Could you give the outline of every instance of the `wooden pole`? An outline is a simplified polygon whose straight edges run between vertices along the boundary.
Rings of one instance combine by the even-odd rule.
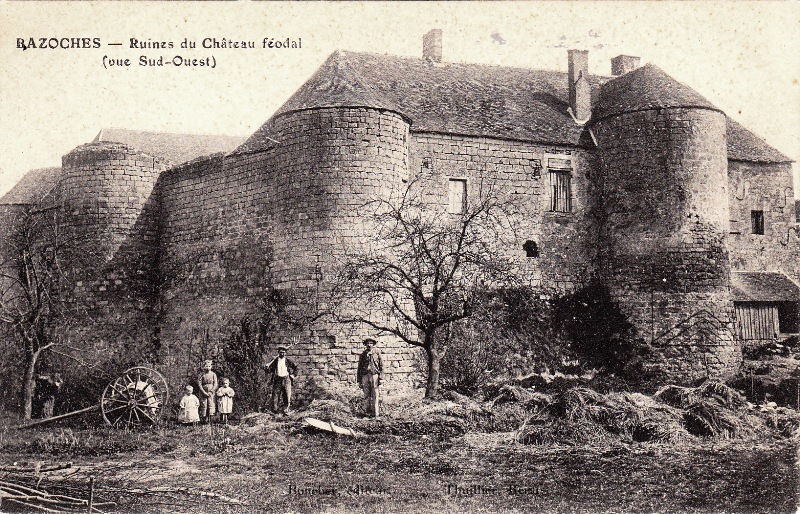
[[[89,486],[88,503],[87,510],[88,514],[92,514],[93,507],[94,483],[94,476],[89,476]]]
[[[64,419],[75,416],[85,413],[94,411],[99,409],[101,405],[97,404],[92,406],[82,409],[68,413],[56,416],[35,421],[22,425],[15,427],[17,429],[25,429],[45,424],[62,419]]]

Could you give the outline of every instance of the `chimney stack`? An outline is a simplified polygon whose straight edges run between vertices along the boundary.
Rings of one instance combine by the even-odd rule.
[[[438,63],[442,61],[442,29],[432,29],[423,36],[423,59],[432,61]]]
[[[625,74],[638,68],[640,64],[640,58],[632,56],[620,55],[611,59],[611,68],[613,76],[619,76]]]
[[[584,122],[588,120],[591,115],[591,92],[590,85],[588,81],[588,50],[568,50],[569,102],[573,115],[577,121]]]

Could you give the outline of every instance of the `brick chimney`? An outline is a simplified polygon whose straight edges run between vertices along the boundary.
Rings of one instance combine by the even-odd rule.
[[[588,51],[584,50],[573,50],[568,50],[568,59],[569,103],[574,117],[579,121],[587,121],[591,114],[591,94],[590,85],[588,81]]]
[[[435,62],[441,62],[442,58],[442,29],[432,29],[423,36],[423,59]]]
[[[611,68],[613,76],[617,76],[625,74],[636,69],[640,66],[640,58],[632,56],[620,55],[611,59]]]

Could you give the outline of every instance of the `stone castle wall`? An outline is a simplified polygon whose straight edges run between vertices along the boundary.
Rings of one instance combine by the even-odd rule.
[[[64,332],[78,346],[88,346],[98,354],[117,351],[127,345],[140,348],[152,344],[157,336],[155,301],[158,285],[157,273],[159,201],[154,187],[158,177],[166,168],[165,163],[123,144],[100,142],[80,146],[62,158],[62,178],[57,187],[56,197],[63,199],[63,222],[71,264],[71,282],[74,286],[73,299],[83,316],[78,316]]]
[[[453,135],[421,133],[412,135],[410,169],[421,176],[426,193],[432,197],[440,209],[445,209],[448,201],[448,182],[451,178],[468,180],[468,196],[473,199],[481,194],[500,194],[510,207],[513,231],[509,233],[509,250],[534,286],[561,293],[573,290],[587,278],[591,271],[591,250],[586,239],[589,224],[585,215],[588,198],[590,169],[594,164],[592,155],[584,150],[549,146],[523,142]],[[552,212],[551,207],[551,190],[549,172],[555,165],[571,167],[571,212]],[[523,247],[528,240],[535,243],[538,256],[528,257]]]
[[[114,338],[143,342],[159,337],[163,368],[174,387],[193,379],[202,359],[215,356],[246,320],[257,320],[265,295],[274,288],[296,292],[323,303],[325,285],[350,249],[374,232],[359,209],[374,198],[386,198],[417,175],[435,208],[447,209],[449,179],[467,179],[469,197],[485,187],[504,192],[516,204],[510,250],[527,271],[530,284],[560,292],[574,290],[600,266],[601,273],[643,339],[655,349],[650,362],[651,372],[689,382],[706,377],[724,378],[736,370],[741,356],[732,333],[729,269],[763,269],[768,262],[798,279],[797,236],[789,233],[788,252],[781,235],[792,225],[790,201],[790,166],[731,162],[729,187],[724,115],[712,110],[668,109],[628,113],[595,122],[599,151],[475,137],[412,132],[406,120],[393,112],[361,108],[326,108],[288,113],[274,118],[269,133],[274,144],[260,153],[209,156],[165,171],[165,163],[115,142],[83,145],[64,157],[60,193],[65,200],[64,224],[82,239],[94,263],[76,277],[76,298],[95,310],[99,323],[79,327],[74,336],[112,342]],[[272,334],[274,344],[285,343],[302,370],[297,385],[302,397],[321,389],[355,388],[355,370],[362,339],[375,333],[315,322],[308,329]],[[421,352],[396,339],[380,338],[388,371],[387,393],[402,392],[422,384],[424,365]],[[550,170],[571,170],[571,212],[552,212]],[[735,227],[749,228],[749,209],[764,209],[767,233],[757,240]],[[527,257],[524,245],[535,242],[536,255]],[[732,208],[719,200],[730,195]]]
[[[632,112],[598,121],[593,127],[599,144],[598,203],[594,207],[603,229],[598,235],[602,251],[600,265],[604,279],[645,342],[652,346],[653,352],[648,359],[649,370],[654,376],[689,383],[708,377],[725,378],[736,372],[741,359],[741,351],[733,336],[733,307],[729,291],[730,267],[727,245],[729,206],[720,198],[727,198],[727,152],[724,114],[709,110],[673,108]]]
[[[800,234],[792,228],[798,226],[795,216],[792,168],[791,163],[770,164],[735,161],[729,161],[729,194],[731,227],[728,240],[731,253],[731,268],[736,271],[781,271],[800,284]],[[764,235],[752,234],[751,211],[762,211],[764,216]]]
[[[163,339],[170,345],[170,366],[193,373],[203,354],[215,352],[236,318],[258,317],[259,302],[271,288],[299,291],[304,298],[319,299],[318,285],[342,259],[344,247],[361,237],[366,229],[356,209],[374,197],[386,194],[400,180],[407,166],[408,124],[396,114],[368,109],[340,109],[302,111],[277,117],[269,133],[275,144],[264,152],[203,160],[166,172],[160,184],[163,200],[161,270],[171,284],[163,294]],[[337,327],[312,324],[311,330],[278,334],[275,341],[290,344],[290,355],[302,368],[296,387],[305,395],[318,388],[355,387],[355,370],[365,332],[349,332]],[[387,391],[407,388],[416,381],[417,352],[402,343],[386,339],[380,344],[388,370]]]
[[[503,191],[512,191],[521,208],[513,221],[516,232],[513,252],[529,270],[532,283],[563,291],[573,288],[587,275],[590,260],[582,238],[587,229],[583,214],[591,156],[581,151],[514,142],[432,134],[410,134],[407,123],[397,114],[366,109],[317,109],[277,117],[269,131],[275,145],[263,152],[205,159],[178,167],[164,174],[159,185],[162,200],[162,272],[167,284],[163,297],[162,337],[169,353],[168,366],[176,370],[174,380],[191,377],[204,353],[215,353],[236,318],[257,316],[259,299],[271,288],[300,291],[307,297],[324,299],[325,283],[344,258],[345,248],[354,248],[374,231],[366,224],[363,206],[375,198],[386,198],[405,187],[403,180],[419,171],[427,195],[446,209],[448,177],[467,177],[472,186],[484,179]],[[355,369],[363,337],[377,335],[366,330],[316,323],[309,332],[281,334],[292,347],[289,352],[303,370],[297,385],[301,392],[354,386]],[[381,348],[388,369],[387,392],[401,392],[420,385],[424,369],[421,352],[396,339],[381,337]],[[548,158],[572,165],[572,213],[549,213]],[[529,259],[522,247],[527,240],[537,242],[539,257]]]

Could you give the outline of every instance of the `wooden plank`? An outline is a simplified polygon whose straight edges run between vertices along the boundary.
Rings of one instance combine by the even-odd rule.
[[[356,432],[348,428],[342,427],[336,425],[331,422],[324,421],[313,418],[304,418],[304,421],[309,425],[315,428],[326,431],[334,433],[340,435],[345,435],[353,437],[357,437],[359,435]]]

